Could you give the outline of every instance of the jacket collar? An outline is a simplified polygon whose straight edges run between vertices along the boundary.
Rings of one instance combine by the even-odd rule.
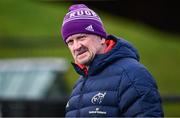
[[[74,68],[78,74],[85,76],[89,75],[93,75],[99,73],[101,71],[112,62],[113,62],[120,59],[121,58],[133,58],[139,61],[139,56],[137,50],[128,42],[123,39],[115,37],[116,36],[110,35],[109,35],[107,39],[108,40],[113,40],[113,42],[117,42],[109,49],[105,50],[105,52],[104,54],[100,54],[96,55],[92,62],[91,62],[89,66],[88,73],[86,73],[85,68],[83,68],[74,63],[71,64],[75,67]]]

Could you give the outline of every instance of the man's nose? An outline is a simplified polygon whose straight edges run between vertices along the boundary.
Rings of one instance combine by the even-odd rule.
[[[74,41],[74,47],[73,45],[74,50],[76,50],[80,49],[81,45],[82,47],[81,43],[77,42],[79,41]]]

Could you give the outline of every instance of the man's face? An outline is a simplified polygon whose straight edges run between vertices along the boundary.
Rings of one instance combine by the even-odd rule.
[[[100,54],[103,53],[104,50],[103,45],[105,43],[105,39],[100,39],[102,38],[96,35],[90,34],[74,34],[76,35],[69,36],[66,41],[67,44],[69,48],[76,63],[82,64],[84,65],[88,65],[94,58],[96,54]]]

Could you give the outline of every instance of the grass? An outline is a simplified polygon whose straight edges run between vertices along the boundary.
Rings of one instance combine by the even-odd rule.
[[[170,103],[165,103],[164,106],[164,112],[166,117],[179,117],[180,116],[179,111],[180,107],[180,103],[172,103],[174,104]]]
[[[33,0],[1,0],[0,3],[0,58],[8,58],[31,57],[61,57],[65,58],[69,61],[73,60],[71,59],[70,53],[61,38],[60,31],[61,23],[69,5],[69,3],[51,4],[40,2]],[[140,54],[141,59],[141,63],[143,63],[153,75],[156,79],[161,95],[171,95],[175,94],[180,95],[179,79],[180,75],[180,36],[166,32],[161,31],[147,25],[120,17],[114,16],[110,14],[107,14],[101,11],[97,11],[103,21],[106,29],[108,33],[113,34],[117,36],[122,37],[134,44],[134,45],[138,50]],[[164,107],[166,116],[180,116],[180,114],[177,109],[179,109],[179,104],[164,104]],[[66,76],[69,87],[71,89],[78,76],[70,65],[68,72]]]

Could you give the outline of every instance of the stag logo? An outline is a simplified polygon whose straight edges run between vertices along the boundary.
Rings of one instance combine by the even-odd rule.
[[[92,103],[95,104],[101,104],[106,94],[106,92],[103,93],[99,92],[99,93],[93,96],[91,100]]]

